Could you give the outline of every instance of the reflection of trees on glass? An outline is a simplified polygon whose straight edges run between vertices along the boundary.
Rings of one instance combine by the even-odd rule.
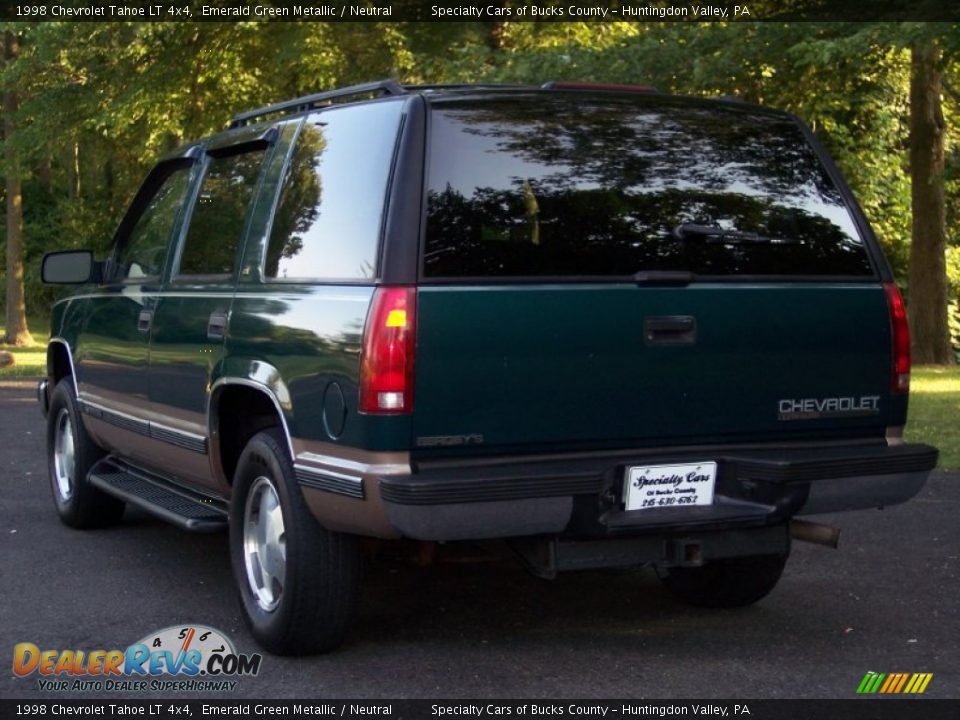
[[[212,159],[201,186],[200,192],[192,217],[180,264],[180,275],[229,274],[233,272],[238,246],[242,236],[264,155],[262,150]]]
[[[161,272],[172,230],[179,208],[183,201],[189,178],[189,168],[182,168],[171,173],[164,181],[146,207],[119,251],[116,279],[158,276]]]
[[[303,249],[303,237],[312,227],[319,216],[322,190],[319,172],[321,154],[327,145],[321,129],[308,123],[302,130],[285,174],[282,193],[275,216],[266,258],[265,273],[266,277],[278,277],[281,259],[296,258]]]
[[[388,180],[403,103],[396,101],[382,101],[365,105],[330,108],[312,115],[304,122],[289,162],[271,232],[264,269],[264,277],[286,279],[365,279],[373,277]]]
[[[425,267],[429,276],[630,275],[641,270],[683,270],[703,274],[864,275],[872,270],[842,197],[794,122],[784,116],[667,98],[587,98],[576,103],[539,94],[528,99],[440,102],[434,114]],[[677,240],[672,229],[687,222],[761,234],[776,241],[764,243],[713,242],[702,236]]]
[[[449,186],[444,192],[427,195],[431,238],[457,238],[457,243],[429,243],[425,262],[430,276],[630,275],[639,270],[689,270],[704,274],[832,274],[861,274],[867,270],[862,249],[848,243],[846,237],[829,219],[800,210],[780,207],[767,200],[728,193],[718,194],[667,192],[659,195],[635,196],[601,190],[549,192],[534,186],[544,221],[533,226],[525,214],[523,193],[478,187],[469,200]],[[722,215],[736,227],[767,227],[775,240],[768,244],[715,243],[698,236],[679,241],[670,234],[675,226]],[[645,223],[641,218],[657,218],[657,222]],[[699,212],[688,212],[692,202]]]

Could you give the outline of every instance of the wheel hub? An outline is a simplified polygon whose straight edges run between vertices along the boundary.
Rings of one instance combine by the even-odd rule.
[[[65,502],[70,500],[74,491],[75,450],[74,437],[71,419],[67,408],[62,408],[59,412],[56,419],[54,437],[54,488],[61,501]]]
[[[285,584],[286,544],[284,523],[278,495],[274,485],[268,477],[260,476],[254,482],[249,492],[245,503],[243,532],[245,565],[247,582],[259,607],[266,612],[274,611],[279,604]]]

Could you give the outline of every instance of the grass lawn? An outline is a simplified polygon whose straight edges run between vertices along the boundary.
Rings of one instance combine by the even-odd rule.
[[[940,468],[960,468],[960,368],[914,367],[912,375],[910,405],[906,436],[908,441],[929,443],[940,449]],[[46,352],[46,334],[41,328],[46,328],[46,319],[31,318],[28,323],[33,332],[35,345],[24,348],[18,348],[0,343],[0,350],[13,351],[17,364],[12,368],[0,369],[0,380],[13,377],[37,377],[45,374]],[[0,326],[0,338],[4,330]]]
[[[12,346],[0,342],[0,351],[9,351],[15,356],[15,365],[11,368],[0,369],[0,380],[13,377],[36,377],[44,375],[46,371],[46,357],[47,333],[49,318],[30,317],[27,322],[35,343],[31,346],[23,347]],[[2,338],[5,332],[4,326],[0,324],[0,338]]]
[[[915,367],[912,372],[908,419],[906,430],[906,440],[913,442],[924,442],[940,448],[940,468],[960,468],[960,368]]]

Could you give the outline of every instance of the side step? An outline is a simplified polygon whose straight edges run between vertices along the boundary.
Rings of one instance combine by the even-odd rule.
[[[146,511],[185,530],[195,532],[216,532],[227,528],[228,518],[226,503],[213,499],[179,486],[163,478],[130,466],[112,457],[107,457],[100,461],[89,471],[88,482],[100,490]]]

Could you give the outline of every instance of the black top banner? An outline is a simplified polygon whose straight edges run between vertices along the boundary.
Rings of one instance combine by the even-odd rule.
[[[138,21],[145,22],[228,22],[232,21],[341,22],[429,21],[434,22],[490,21],[499,22],[671,22],[934,21],[947,22],[960,20],[960,2],[948,0],[872,0],[866,3],[842,2],[835,0],[713,0],[671,2],[636,0],[510,0],[495,2],[468,0],[433,2],[428,0],[175,0],[2,0],[0,19],[17,22],[77,21],[82,22]]]
[[[702,720],[722,720],[728,718],[756,720],[935,720],[956,720],[960,715],[960,700],[682,700],[526,700],[310,700],[238,700],[234,701],[161,699],[149,700],[34,700],[0,700],[0,718],[48,717],[89,717],[120,718],[139,717],[161,720],[172,718],[236,718],[293,717],[367,719],[372,717],[393,720],[463,720],[469,718],[523,720],[530,718],[593,720],[652,718],[696,718]]]

